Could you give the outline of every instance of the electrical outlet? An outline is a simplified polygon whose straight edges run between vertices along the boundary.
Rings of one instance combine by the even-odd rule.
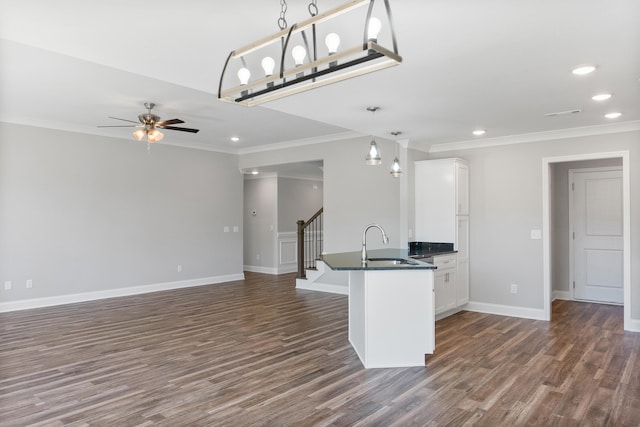
[[[516,284],[511,284],[511,288],[510,290],[512,294],[517,294],[518,290],[518,285]]]
[[[239,226],[233,226],[233,232],[235,233],[239,232]]]
[[[259,260],[260,258],[260,254],[256,254],[256,260]]]
[[[5,281],[4,284],[4,289],[7,290],[11,290],[12,288],[12,282],[10,281]]]
[[[31,279],[27,279],[26,282],[26,288],[32,288],[33,286],[33,280]]]

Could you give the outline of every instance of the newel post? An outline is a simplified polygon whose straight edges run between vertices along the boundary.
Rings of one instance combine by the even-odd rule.
[[[304,250],[304,228],[305,220],[297,220],[297,249],[298,247],[297,253],[298,273],[297,278],[306,278],[304,266],[304,261],[305,257]]]

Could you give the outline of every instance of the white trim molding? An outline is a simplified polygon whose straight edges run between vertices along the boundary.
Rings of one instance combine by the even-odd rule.
[[[243,267],[244,271],[259,273],[265,274],[276,275],[278,274],[278,269],[273,267],[254,266],[250,265],[244,265]]]
[[[572,296],[570,291],[564,291],[554,290],[552,293],[552,301],[557,300],[569,300],[569,301],[573,300]]]
[[[423,147],[422,150],[432,153],[481,148],[506,145],[536,142],[580,137],[607,134],[637,131],[640,130],[640,120],[609,124],[555,130],[514,135],[501,137],[466,140],[446,143],[434,144],[429,147]]]
[[[629,319],[628,323],[625,320],[625,330],[633,332],[640,332],[640,319]]]
[[[524,307],[512,306],[471,301],[462,309],[469,311],[505,316],[539,320],[546,320],[544,309],[540,309]]]
[[[631,174],[630,155],[629,151],[619,151],[615,152],[590,153],[552,157],[546,157],[542,159],[542,195],[543,265],[543,291],[544,313],[545,320],[551,320],[552,283],[551,276],[551,249],[550,230],[551,216],[550,181],[551,165],[555,163],[614,158],[622,158],[623,170],[623,212],[624,258],[623,265],[624,319],[624,329],[628,331],[640,331],[640,320],[631,318],[631,204],[630,178]]]
[[[244,273],[227,275],[207,277],[195,279],[138,286],[112,289],[106,290],[39,298],[29,299],[0,303],[0,312],[6,312],[46,307],[99,300],[109,298],[123,297],[147,293],[216,284],[240,280],[244,280]]]

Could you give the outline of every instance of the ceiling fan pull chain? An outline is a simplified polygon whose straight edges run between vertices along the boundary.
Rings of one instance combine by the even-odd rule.
[[[286,0],[280,0],[281,8],[280,16],[277,22],[280,29],[283,30],[287,28],[288,24],[285,17],[287,9],[287,5]]]

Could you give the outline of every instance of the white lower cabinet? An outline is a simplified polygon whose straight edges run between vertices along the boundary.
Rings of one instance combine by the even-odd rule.
[[[433,263],[437,268],[434,275],[435,303],[435,313],[436,315],[455,308],[458,304],[457,269],[456,254],[436,256],[433,259]]]

